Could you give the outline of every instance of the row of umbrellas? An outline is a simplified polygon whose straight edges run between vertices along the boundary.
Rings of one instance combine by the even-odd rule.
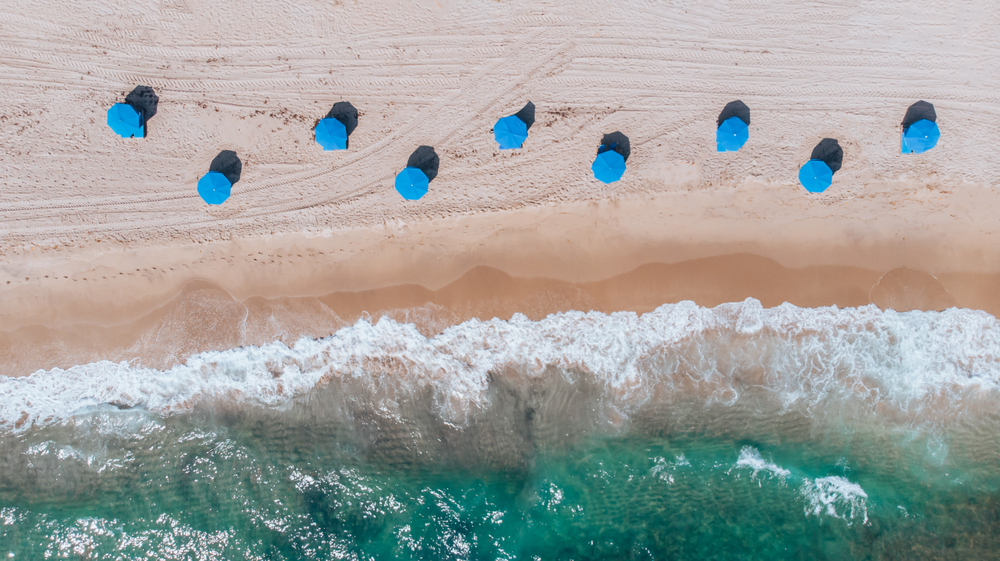
[[[732,102],[744,108],[743,114],[725,118],[718,124],[716,136],[718,152],[737,152],[749,140],[749,110],[740,102]],[[107,125],[122,138],[144,138],[146,133],[145,118],[141,109],[126,103],[116,103],[108,110]],[[626,157],[615,142],[599,145],[591,168],[595,179],[607,184],[620,180],[626,169]],[[934,120],[923,118],[904,126],[901,141],[901,153],[923,153],[933,148],[939,140],[940,132]],[[529,125],[518,115],[509,115],[498,120],[493,129],[495,140],[501,150],[520,149],[528,137]],[[347,150],[349,132],[342,121],[332,116],[319,120],[314,130],[315,139],[324,151]],[[799,181],[808,192],[822,192],[831,185],[835,170],[827,160],[813,157],[799,169]],[[430,179],[425,171],[415,166],[407,166],[396,177],[394,187],[405,200],[418,200],[428,192]],[[199,180],[197,190],[205,202],[212,205],[222,204],[231,194],[232,183],[224,174],[211,170]]]

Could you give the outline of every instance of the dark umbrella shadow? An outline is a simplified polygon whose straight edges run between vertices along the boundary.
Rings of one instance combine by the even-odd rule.
[[[617,131],[612,133],[606,134],[602,137],[601,144],[610,148],[612,144],[617,145],[612,149],[622,155],[626,162],[630,155],[630,142],[628,137],[619,131]]]
[[[409,157],[407,163],[407,167],[414,167],[420,169],[427,177],[429,181],[432,181],[438,173],[440,163],[440,159],[433,147],[427,146],[419,146]]]
[[[138,85],[125,97],[125,103],[137,110],[143,117],[144,126],[147,137],[149,133],[148,122],[156,114],[158,106],[159,99],[154,90],[150,86]]]
[[[242,170],[242,163],[236,152],[229,150],[223,150],[214,158],[209,167],[209,171],[222,173],[234,186],[240,179]]]
[[[344,125],[348,136],[357,128],[358,122],[358,110],[349,102],[336,102],[326,117],[336,119]]]
[[[843,150],[838,141],[830,138],[824,138],[813,149],[810,159],[822,161],[828,165],[834,174],[841,168],[843,159]]]
[[[717,121],[717,127],[725,121],[732,117],[737,117],[742,120],[745,124],[750,125],[750,109],[745,103],[739,100],[728,102],[720,114]]]
[[[349,148],[351,133],[357,128],[358,122],[358,110],[349,102],[336,102],[324,118],[332,118],[337,120],[344,125],[346,132],[348,136],[345,148]]]
[[[913,104],[907,109],[902,125],[905,129],[917,121],[925,119],[936,123],[936,112],[932,103],[921,100]]]
[[[529,130],[535,121],[535,106],[530,100],[523,108],[516,113],[514,115],[524,122]]]

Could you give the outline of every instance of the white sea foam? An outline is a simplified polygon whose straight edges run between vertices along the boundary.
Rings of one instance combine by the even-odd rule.
[[[760,453],[756,448],[750,446],[746,446],[741,449],[740,454],[736,463],[736,468],[744,468],[752,470],[751,478],[756,478],[759,472],[767,472],[780,479],[784,479],[790,475],[790,471],[781,467],[774,463],[763,459]]]
[[[475,407],[486,403],[491,374],[534,380],[558,371],[570,382],[584,377],[601,387],[611,409],[624,418],[651,399],[695,399],[710,403],[732,404],[748,393],[767,396],[784,408],[815,414],[834,406],[898,417],[907,422],[924,417],[946,419],[986,406],[997,397],[1000,374],[1000,322],[984,312],[954,309],[941,312],[883,312],[874,307],[802,309],[788,304],[765,310],[756,299],[706,309],[689,302],[664,305],[649,314],[562,312],[534,322],[519,314],[508,320],[468,321],[427,339],[412,325],[384,319],[374,324],[362,320],[322,340],[300,340],[291,349],[280,343],[200,354],[167,371],[121,363],[102,362],[38,372],[28,377],[0,379],[0,429],[10,431],[62,420],[104,404],[144,408],[154,414],[166,414],[215,400],[279,406],[327,381],[338,380],[369,392],[380,410],[393,412],[401,395],[431,388],[439,416],[446,422],[461,424]]]
[[[839,476],[830,476],[805,481],[801,488],[801,493],[807,502],[805,513],[813,516],[826,515],[850,521],[859,518],[866,524],[868,520],[867,505],[868,494],[859,485]]]

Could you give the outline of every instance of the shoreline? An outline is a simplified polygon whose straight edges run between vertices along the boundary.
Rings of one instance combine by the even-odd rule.
[[[662,304],[689,300],[706,307],[753,297],[769,308],[787,301],[801,307],[877,305],[898,310],[941,310],[955,305],[1000,315],[1000,270],[988,266],[1000,262],[1000,252],[983,245],[946,246],[912,223],[893,239],[881,234],[885,226],[854,216],[819,216],[807,221],[779,217],[733,220],[729,239],[719,235],[729,217],[707,218],[695,209],[663,217],[673,194],[551,205],[365,229],[332,231],[321,237],[284,236],[210,244],[150,245],[112,253],[97,245],[64,253],[49,250],[47,255],[6,256],[0,283],[11,282],[0,318],[0,356],[8,376],[99,360],[139,360],[149,367],[166,368],[197,352],[326,336],[366,314],[413,322],[427,335],[472,318],[508,318],[517,311],[532,319],[568,310],[649,312]],[[781,189],[751,186],[735,195],[783,194]],[[961,223],[949,222],[950,239],[962,239]],[[851,231],[850,243],[833,244],[818,240],[845,239]],[[967,239],[982,241],[994,235],[982,232]],[[884,222],[899,220],[890,213]],[[838,208],[817,204],[814,209]]]

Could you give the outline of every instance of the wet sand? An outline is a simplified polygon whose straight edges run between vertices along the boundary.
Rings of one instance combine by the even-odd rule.
[[[16,375],[99,360],[134,361],[164,369],[195,352],[325,336],[366,314],[412,321],[428,334],[470,318],[507,318],[518,312],[534,319],[565,310],[647,312],[665,303],[691,300],[704,307],[755,297],[768,307],[787,302],[803,307],[876,305],[897,310],[938,310],[957,305],[1000,315],[1000,244],[991,243],[996,234],[981,227],[992,211],[990,205],[973,206],[988,193],[972,187],[949,195],[954,204],[971,206],[964,221],[939,213],[927,213],[903,191],[903,204],[892,205],[876,196],[834,205],[813,201],[800,217],[780,202],[788,197],[810,201],[803,191],[750,184],[732,192],[727,205],[710,205],[713,195],[663,193],[637,197],[549,205],[412,222],[387,222],[381,227],[330,231],[325,236],[278,235],[211,243],[89,244],[81,247],[38,250],[29,246],[4,255],[0,281],[5,288],[0,317],[0,358],[5,374]],[[745,215],[750,204],[771,206],[774,215]],[[899,200],[901,192],[882,196]]]
[[[99,360],[124,361],[165,369],[198,352],[281,341],[290,346],[301,337],[324,337],[364,317],[376,322],[382,316],[416,325],[428,337],[452,325],[471,319],[509,318],[517,312],[536,320],[553,313],[576,310],[648,312],[665,303],[692,300],[705,307],[756,297],[766,308],[789,302],[801,307],[877,305],[883,309],[908,310],[940,310],[959,305],[1000,314],[1000,299],[993,287],[1000,285],[1000,274],[950,273],[937,277],[905,267],[884,271],[845,266],[811,266],[791,269],[765,257],[743,253],[716,256],[673,263],[650,263],[600,281],[578,282],[542,277],[514,277],[495,267],[477,266],[437,290],[417,284],[402,284],[357,291],[339,291],[316,295],[237,298],[223,286],[204,280],[191,280],[166,302],[130,320],[115,324],[79,323],[60,325],[31,325],[0,333],[0,361],[5,375],[25,375],[40,369],[63,368]]]

